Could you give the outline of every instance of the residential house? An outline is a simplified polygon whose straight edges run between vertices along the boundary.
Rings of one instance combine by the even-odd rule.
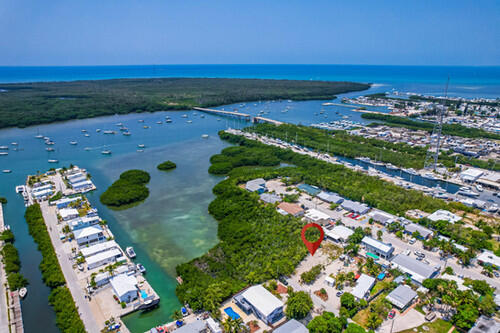
[[[85,228],[76,230],[73,233],[77,242],[80,247],[103,241],[107,238],[104,235],[103,230],[100,226],[96,225]]]
[[[250,308],[253,313],[265,323],[269,325],[274,323],[283,317],[283,311],[284,303],[261,285],[257,285],[249,288],[242,293],[240,298],[235,298],[236,303],[239,307],[241,303],[245,303],[240,307],[244,311]]]
[[[120,274],[115,276],[109,280],[114,293],[118,298],[120,302],[129,303],[134,300],[137,299],[138,295],[137,280],[134,276],[130,276],[126,274]]]
[[[365,236],[362,240],[361,242],[367,252],[372,253],[376,255],[385,259],[390,259],[394,250],[394,248],[391,244],[387,244],[368,236]]]
[[[409,287],[405,285],[400,285],[385,297],[387,300],[401,311],[403,311],[408,308],[418,296],[416,292]]]
[[[304,215],[304,209],[299,206],[299,205],[292,203],[285,202],[281,202],[277,207],[277,210],[280,214],[285,215],[291,215],[295,217],[298,217]]]
[[[354,296],[359,300],[364,299],[368,296],[370,291],[376,283],[376,279],[363,273],[358,279],[356,285],[353,289],[351,293]]]

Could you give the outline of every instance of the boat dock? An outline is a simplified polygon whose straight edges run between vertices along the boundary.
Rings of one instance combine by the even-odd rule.
[[[212,109],[196,107],[194,107],[193,110],[208,113],[219,115],[234,117],[247,121],[251,121],[251,115],[238,112],[234,111],[227,111]]]
[[[8,288],[7,279],[3,265],[4,264],[0,264],[0,282],[3,289],[0,293],[0,332],[11,332],[24,333],[22,314],[20,299],[18,291],[10,291]],[[0,202],[0,233],[4,230],[5,226],[3,214],[3,208]],[[3,248],[3,241],[1,241],[1,245]]]
[[[356,105],[348,104],[336,103],[328,102],[321,105],[326,106],[337,106],[349,108],[352,108],[351,112],[352,111],[364,113],[384,114],[388,114],[383,112],[378,111],[361,109],[361,107]]]

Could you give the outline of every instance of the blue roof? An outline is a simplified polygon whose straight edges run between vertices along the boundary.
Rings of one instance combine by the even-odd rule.
[[[313,196],[315,196],[321,192],[322,191],[318,188],[314,186],[306,184],[301,184],[297,186],[297,188],[308,193],[309,194]]]

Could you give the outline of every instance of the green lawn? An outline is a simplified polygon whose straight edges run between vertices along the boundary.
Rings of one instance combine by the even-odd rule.
[[[450,329],[452,326],[452,324],[448,322],[441,319],[437,319],[437,320],[431,323],[426,323],[418,327],[417,326],[417,331],[414,331],[414,329],[404,330],[406,331],[402,331],[399,333],[447,333]],[[428,330],[424,330],[422,326],[426,326],[430,329]]]

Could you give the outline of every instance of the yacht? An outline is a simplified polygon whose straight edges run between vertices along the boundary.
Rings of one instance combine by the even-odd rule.
[[[71,141],[70,144],[73,145],[77,145],[77,141]]]
[[[43,137],[43,135],[39,134],[35,136],[35,138],[40,139],[44,138]]]
[[[439,179],[435,177],[431,172],[428,172],[424,174],[423,173],[422,177],[429,180],[437,180]]]
[[[138,148],[145,148],[145,144],[138,144]]]
[[[126,249],[126,253],[128,257],[132,259],[136,257],[136,254],[133,248],[134,247],[127,247]]]
[[[22,299],[23,298],[25,297],[27,293],[27,289],[26,287],[22,287],[19,291],[19,295]]]
[[[165,122],[168,123],[172,123],[172,120],[170,119],[166,119]]]
[[[493,204],[489,206],[486,210],[489,212],[494,213],[498,211],[499,210],[499,206],[497,204],[493,203]]]
[[[102,129],[96,129],[96,131],[98,134],[101,130]]]
[[[201,137],[205,139],[206,139],[210,136],[207,134],[203,134]]]
[[[87,133],[85,133],[84,135],[85,137],[89,137],[91,136]]]
[[[188,117],[187,114],[183,114],[182,117],[183,118],[187,118]]]
[[[192,120],[188,120],[187,123],[192,123]]]
[[[55,149],[51,147],[47,147],[46,150],[46,151],[51,152],[55,151]]]
[[[141,274],[145,274],[146,273],[146,269],[145,268],[142,264],[138,263],[136,266],[137,269]]]
[[[50,159],[49,158],[48,163],[57,163],[60,162],[56,159]]]
[[[127,131],[128,132],[123,132],[123,135],[126,136],[130,136],[131,134],[131,133]]]
[[[468,190],[460,190],[456,193],[466,196],[471,197],[478,197],[479,195],[479,193],[475,192],[470,189],[466,189]]]
[[[8,152],[0,152],[0,156],[7,156],[8,154]]]
[[[104,150],[100,152],[102,153],[100,154],[107,155],[111,155],[112,154],[111,150]]]
[[[414,170],[416,169],[410,168],[406,169],[403,169],[403,171],[409,174],[413,175],[417,175],[417,172]]]
[[[480,184],[478,184],[475,186],[476,188],[479,192],[483,192],[484,189],[483,188]]]
[[[4,173],[9,173],[13,172],[9,169],[5,169],[1,171]]]
[[[102,133],[107,134],[115,134],[115,131],[110,130],[106,130]]]
[[[7,146],[0,146],[0,150],[7,150],[10,148]]]
[[[390,163],[387,163],[386,166],[387,169],[392,170],[398,170],[399,168],[395,166]]]

